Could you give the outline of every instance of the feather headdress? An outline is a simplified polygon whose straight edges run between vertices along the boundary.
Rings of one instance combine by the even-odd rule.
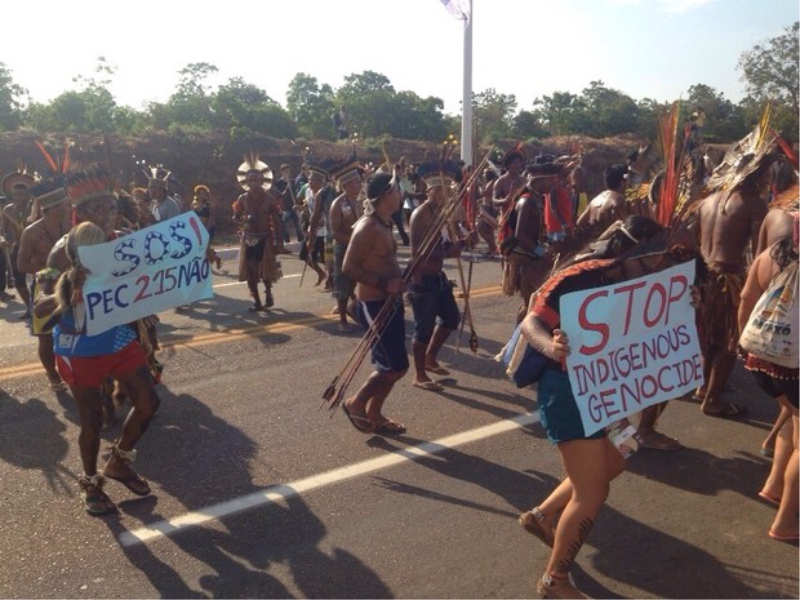
[[[707,186],[710,192],[722,192],[724,196],[720,204],[720,211],[724,214],[729,196],[749,178],[761,165],[765,158],[775,150],[775,133],[769,126],[771,114],[771,105],[767,104],[761,119],[752,132],[728,149],[721,163],[717,166],[709,179]]]
[[[116,181],[104,165],[98,164],[81,171],[73,172],[67,175],[64,186],[73,206],[78,207],[91,200],[101,197],[115,197]]]
[[[273,175],[272,171],[268,165],[259,159],[258,153],[251,152],[244,156],[244,162],[238,168],[236,175],[237,181],[242,188],[249,192],[250,187],[246,180],[247,174],[255,172],[260,173],[263,178],[262,188],[266,191],[272,186],[273,180]]]

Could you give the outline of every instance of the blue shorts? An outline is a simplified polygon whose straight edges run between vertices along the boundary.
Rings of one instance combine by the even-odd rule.
[[[405,325],[403,304],[401,297],[390,301],[395,303],[393,314],[377,340],[372,347],[372,361],[378,372],[394,373],[407,371],[409,364],[408,356],[405,344]],[[366,302],[358,301],[356,305],[356,313],[359,323],[367,330],[383,306],[386,301],[374,301]]]
[[[542,425],[550,441],[555,444],[567,441],[581,439],[601,439],[606,437],[605,429],[601,429],[590,436],[586,436],[579,411],[572,392],[567,373],[558,369],[548,367],[544,370],[538,383],[537,392],[537,402]]]
[[[409,295],[413,310],[415,323],[414,328],[413,341],[427,345],[431,338],[436,324],[443,328],[452,330],[457,328],[459,323],[459,310],[454,297],[451,284],[442,273],[430,275],[424,275],[420,283],[412,285]]]

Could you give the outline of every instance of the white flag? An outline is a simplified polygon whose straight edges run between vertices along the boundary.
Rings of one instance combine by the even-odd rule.
[[[466,28],[469,24],[470,18],[470,0],[441,0],[442,2],[452,15],[457,18],[464,21],[464,25]]]

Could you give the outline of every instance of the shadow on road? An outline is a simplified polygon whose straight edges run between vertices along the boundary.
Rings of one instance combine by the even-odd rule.
[[[200,527],[172,535],[167,543],[205,565],[199,577],[200,590],[193,589],[172,565],[174,550],[168,550],[163,554],[171,559],[166,561],[149,545],[142,544],[121,548],[127,559],[146,576],[162,597],[267,598],[309,597],[342,598],[353,597],[354,589],[369,598],[387,598],[393,596],[390,591],[362,560],[341,548],[335,548],[330,556],[317,547],[326,534],[326,527],[299,496],[291,496],[283,503],[274,503],[214,521],[208,528]],[[191,511],[264,489],[253,485],[249,465],[257,450],[255,442],[238,429],[215,415],[207,405],[190,395],[175,395],[161,389],[162,407],[139,448],[141,456],[140,472],[159,486],[165,496],[174,498]],[[158,510],[160,490],[156,489],[154,497],[119,504],[126,526],[118,519],[106,520],[108,527],[115,536],[127,530],[168,518]],[[274,573],[282,569],[291,571],[284,584]],[[163,551],[166,541],[162,540],[152,545]]]

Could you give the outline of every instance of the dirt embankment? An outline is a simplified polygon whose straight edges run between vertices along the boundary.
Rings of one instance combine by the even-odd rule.
[[[47,162],[35,144],[36,139],[42,142],[56,160],[62,160],[66,143],[70,143],[70,158],[72,166],[84,166],[97,162],[109,164],[126,187],[146,185],[146,178],[139,161],[149,165],[164,165],[183,184],[182,197],[191,198],[191,188],[201,183],[210,187],[218,217],[218,227],[222,233],[230,232],[226,217],[231,203],[241,191],[236,182],[235,173],[247,153],[255,152],[276,171],[283,162],[291,165],[293,173],[297,173],[303,161],[303,153],[308,150],[316,157],[346,158],[352,150],[351,143],[320,141],[294,141],[257,135],[233,140],[221,133],[198,137],[158,133],[142,138],[121,138],[116,136],[56,135],[41,136],[32,132],[14,132],[0,135],[0,176],[13,171],[22,163],[30,171],[49,173]],[[580,141],[586,154],[583,163],[587,170],[590,196],[603,190],[603,170],[613,163],[624,163],[627,154],[638,147],[643,140],[632,135],[604,139],[553,137],[526,146],[529,160],[541,153],[558,155],[567,153],[568,146]],[[407,162],[420,162],[438,157],[441,147],[437,144],[406,140],[388,140],[383,147],[392,161],[404,156]],[[360,144],[356,149],[360,161],[379,164],[385,160],[380,147]],[[509,148],[516,142],[509,140],[496,144],[502,152]],[[477,153],[476,163],[491,149],[483,146]]]

